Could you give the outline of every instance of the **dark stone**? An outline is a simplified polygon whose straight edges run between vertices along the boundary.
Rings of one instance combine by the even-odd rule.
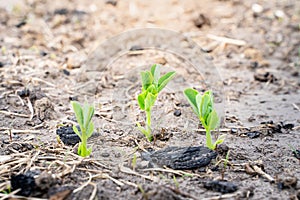
[[[232,193],[236,191],[237,191],[238,188],[237,185],[234,184],[230,182],[225,181],[221,181],[215,180],[217,181],[209,181],[204,183],[204,188],[207,188],[205,189],[211,190],[222,193],[223,194],[228,193]]]
[[[78,101],[78,97],[76,96],[69,96],[69,100],[72,101]]]
[[[55,15],[67,15],[69,13],[68,9],[64,8],[60,9],[56,9],[54,12]]]
[[[293,154],[296,158],[300,160],[300,150],[295,150],[294,149]]]
[[[44,57],[44,56],[48,55],[48,53],[44,51],[40,51],[40,55]]]
[[[26,174],[12,175],[11,178],[11,183],[12,189],[13,191],[18,189],[22,189],[16,194],[28,197],[29,196],[33,193],[36,187],[34,176],[36,174],[32,173],[24,173]]]
[[[68,70],[64,69],[63,68],[63,73],[67,76],[71,75],[70,74],[70,72]]]
[[[17,90],[17,95],[18,95],[23,98],[24,97],[28,97],[30,94],[30,90],[27,88],[22,89],[24,90],[18,91]]]
[[[0,62],[0,68],[4,67],[4,63],[2,62]]]
[[[130,51],[139,51],[144,50],[144,48],[138,45],[136,45],[132,46],[129,50]]]
[[[254,132],[249,132],[248,131],[247,136],[252,139],[257,138],[259,137],[261,133],[256,131],[252,131]]]
[[[286,176],[288,177],[280,178],[279,179],[277,185],[278,189],[282,189],[280,190],[294,188],[297,186],[297,179],[296,177],[292,177]]]
[[[230,130],[232,134],[236,134],[238,131],[238,129],[236,128],[231,128],[231,130]]]
[[[262,73],[255,73],[254,75],[254,79],[257,81],[264,82],[268,82],[275,83],[273,82],[277,81],[277,79],[274,75],[269,72],[264,72]]]
[[[166,166],[173,169],[195,169],[206,166],[210,163],[212,159],[216,158],[217,154],[216,152],[211,150],[206,147],[202,146],[197,146],[195,147],[169,147],[150,153],[150,155],[146,155],[142,153],[143,160],[144,159],[149,160],[151,165],[152,164],[157,165],[162,167]]]
[[[294,124],[288,123],[286,124],[284,124],[283,127],[285,129],[290,129],[294,128]]]
[[[199,28],[200,28],[205,25],[209,25],[209,26],[211,25],[210,21],[204,14],[200,13],[198,17],[194,20],[194,25]]]
[[[62,142],[66,145],[71,145],[73,146],[80,142],[80,138],[79,137],[73,130],[72,126],[62,126],[64,127],[59,127],[56,131],[56,133],[60,138]],[[80,127],[77,126],[77,127],[80,132]]]
[[[262,122],[259,124],[273,124],[275,123],[271,120],[269,121]]]
[[[108,4],[115,6],[117,5],[118,1],[116,0],[106,0],[105,3]]]
[[[14,25],[18,28],[20,28],[25,25],[26,25],[27,22],[24,20],[23,20],[20,22],[16,25]]]
[[[177,117],[181,116],[181,110],[180,109],[176,109],[174,112],[174,115]]]
[[[259,63],[256,61],[254,61],[250,63],[250,68],[255,69],[259,67]]]

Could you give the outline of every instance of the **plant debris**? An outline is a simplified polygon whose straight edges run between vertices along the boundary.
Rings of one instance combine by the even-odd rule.
[[[162,167],[165,166],[169,167],[173,169],[195,169],[206,166],[210,163],[212,159],[216,158],[217,154],[216,152],[211,150],[206,147],[200,146],[195,146],[193,147],[169,147],[154,152],[150,152],[150,156],[148,153],[143,153],[142,156],[144,159],[149,160],[151,165],[152,164],[157,165]]]
[[[210,181],[204,182],[204,186],[206,189],[215,191],[219,192],[223,194],[230,193],[232,193],[238,190],[238,186],[235,184],[230,182],[224,181],[212,180],[214,181]]]

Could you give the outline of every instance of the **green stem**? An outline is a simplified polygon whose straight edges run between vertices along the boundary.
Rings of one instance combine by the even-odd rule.
[[[87,139],[85,129],[83,129],[82,132],[82,136],[81,147],[82,145],[81,152],[81,156],[85,157],[88,156],[87,147]]]
[[[206,144],[209,149],[214,150],[215,149],[212,142],[212,138],[211,135],[210,130],[207,130],[206,128]]]
[[[146,131],[148,135],[147,136],[148,140],[151,141],[152,141],[151,128],[151,111],[149,110],[150,111],[146,111],[146,124],[147,122],[146,127]]]

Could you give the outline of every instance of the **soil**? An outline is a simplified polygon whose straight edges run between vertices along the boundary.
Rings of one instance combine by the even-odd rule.
[[[0,160],[0,198],[5,199],[19,199],[21,195],[47,199],[300,199],[299,141],[300,136],[300,1],[211,0],[191,1],[168,0],[162,1],[83,1],[77,0],[59,1],[15,0],[0,2]],[[218,147],[218,156],[206,166],[195,169],[176,170],[163,166],[152,166],[142,156],[143,152],[163,151],[164,149],[205,145],[205,133],[181,92],[188,87],[193,87],[202,92],[210,88],[214,91],[216,108],[222,120],[221,128],[213,134],[226,134],[225,142]],[[135,97],[141,89],[139,72],[149,68],[154,63],[161,63],[163,72],[174,70],[177,75],[161,93],[153,109],[152,120],[155,142],[149,143],[136,127],[137,120],[143,125],[145,114],[139,110]],[[76,142],[64,143],[57,138],[57,131],[77,123],[70,105],[72,100],[94,103],[95,111],[94,121],[96,130],[88,143],[94,148],[91,157],[83,159],[76,155]]]

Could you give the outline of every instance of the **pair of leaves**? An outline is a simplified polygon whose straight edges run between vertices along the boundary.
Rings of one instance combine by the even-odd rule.
[[[152,88],[154,87],[148,87],[148,90],[143,91],[139,96],[138,94],[138,102],[141,109],[141,110],[150,111],[154,104],[157,98],[158,93],[152,93]]]
[[[87,150],[86,143],[87,145],[87,140],[92,134],[94,130],[94,123],[92,122],[92,118],[94,114],[94,107],[85,102],[83,106],[81,106],[78,102],[74,101],[71,102],[78,123],[80,127],[80,132],[75,125],[73,128],[74,132],[78,135],[81,141],[81,143],[79,143],[78,154],[84,157],[90,155],[91,151],[91,148]]]
[[[198,117],[202,124],[206,129],[213,130],[218,126],[219,120],[217,113],[213,107],[213,96],[211,91],[206,91],[202,96],[197,90],[191,89],[193,88],[189,88],[185,90],[184,89],[184,94],[192,107],[193,110]]]
[[[218,144],[219,144],[223,143],[225,139],[225,135],[221,135],[214,143],[212,142],[211,131],[215,129],[219,124],[219,118],[216,111],[213,107],[213,96],[211,91],[206,91],[202,96],[197,90],[191,89],[193,88],[189,88],[185,90],[184,89],[184,94],[192,107],[193,110],[198,117],[202,124],[206,130],[206,141],[207,147],[214,150]]]
[[[168,83],[175,75],[175,72],[169,72],[160,77],[160,65],[154,64],[153,66],[152,64],[150,71],[147,71],[141,72],[142,86],[142,92],[138,97],[138,102],[141,109],[142,110],[150,111],[156,100],[158,94]]]

